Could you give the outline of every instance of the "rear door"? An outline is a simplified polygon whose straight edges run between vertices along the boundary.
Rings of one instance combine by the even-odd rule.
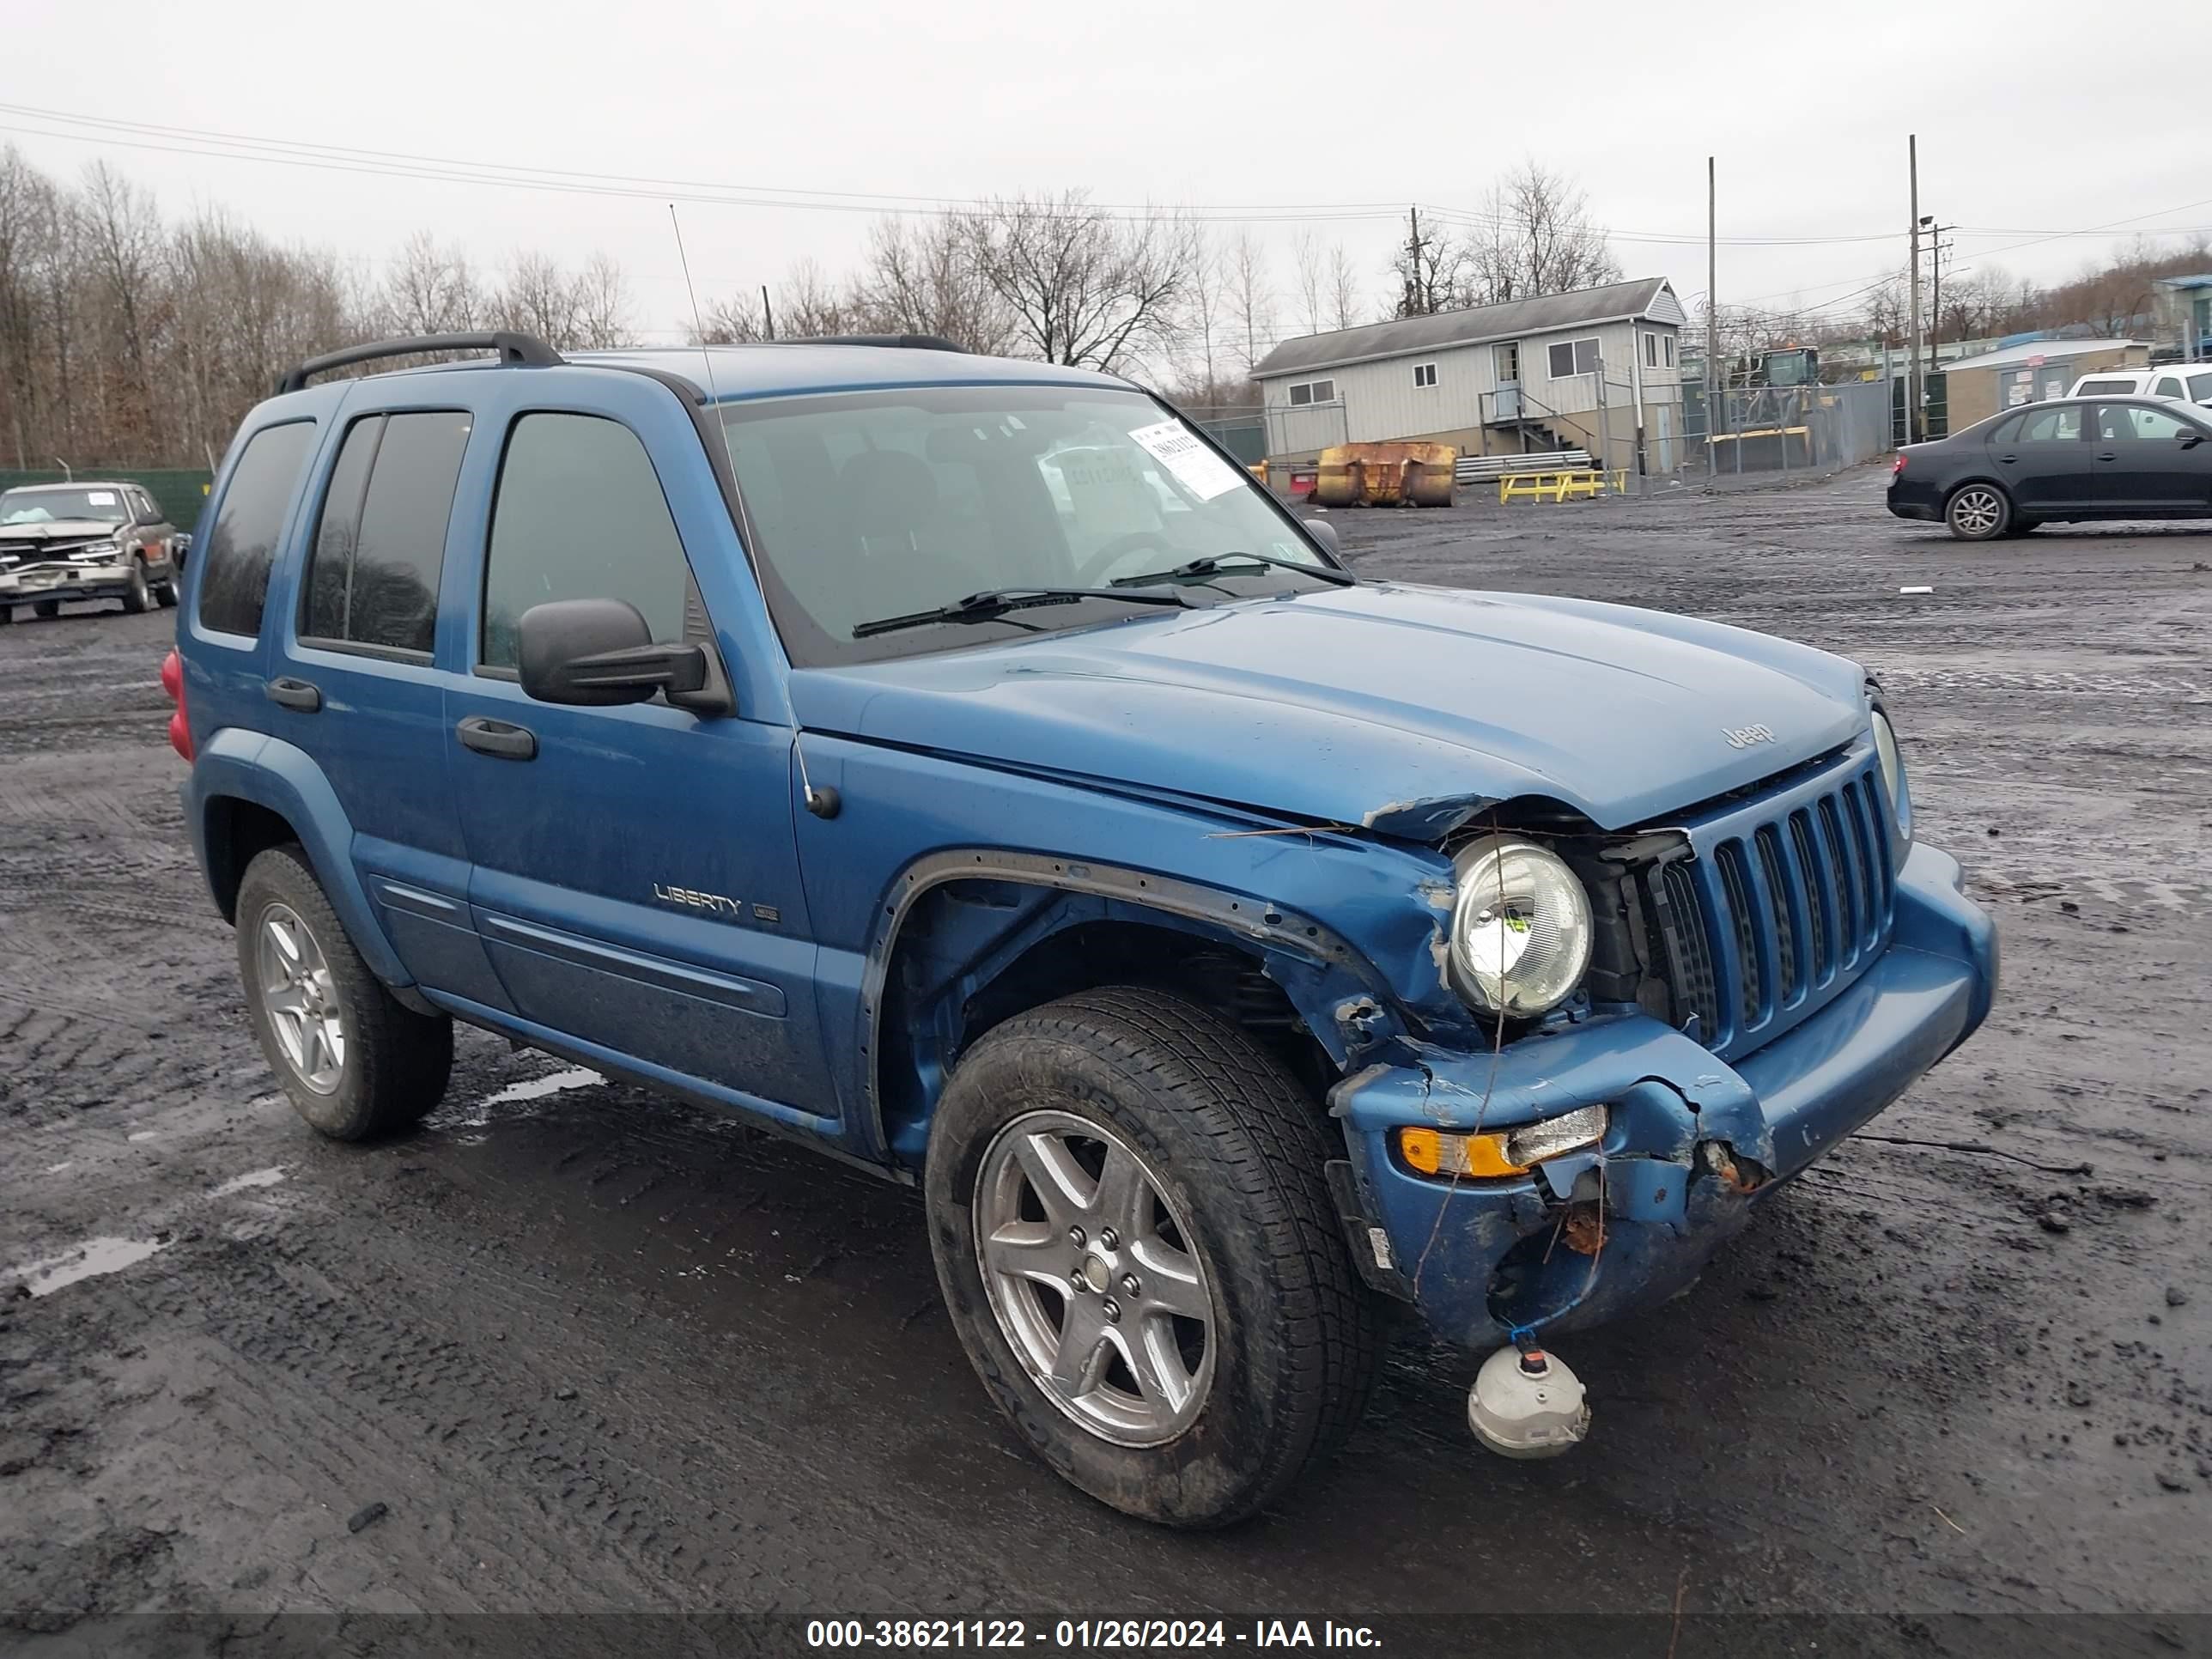
[[[728,569],[695,580],[694,560],[742,561],[691,419],[668,389],[641,375],[610,374],[563,380],[560,398],[519,399],[501,420],[498,469],[476,538],[483,559],[470,672],[447,705],[447,741],[472,867],[471,894],[477,927],[515,1008],[525,1020],[636,1067],[827,1133],[839,1109],[823,1065],[814,988],[814,956],[795,850],[793,732],[777,707],[702,716],[664,701],[600,708],[557,706],[530,699],[516,679],[515,625],[532,605],[561,599],[618,598],[635,605],[662,640],[712,639],[743,684],[729,617],[718,628],[708,599],[730,608]],[[502,390],[527,391],[527,376],[502,377]]]
[[[475,425],[470,410],[419,376],[364,381],[349,392],[335,442],[325,446],[308,505],[306,550],[270,594],[281,619],[271,635],[269,732],[310,754],[331,784],[352,830],[351,856],[387,936],[409,973],[425,987],[501,1006],[500,992],[467,916],[468,862],[446,757],[446,672],[436,660],[435,647],[453,500]]]
[[[2153,516],[2212,510],[2212,437],[2179,407],[2146,403],[2110,403],[2096,404],[2094,419],[2098,503],[2101,510],[2122,514],[2137,511]],[[2185,447],[2184,439],[2193,435],[2198,441]]]
[[[2094,462],[2090,447],[2083,441],[2085,404],[2060,402],[2028,408],[2016,423],[2000,427],[1990,445],[1991,457],[2017,507],[2026,516],[2090,507],[2094,483]]]

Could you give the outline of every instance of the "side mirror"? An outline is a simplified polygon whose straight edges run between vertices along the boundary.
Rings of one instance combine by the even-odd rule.
[[[612,706],[645,702],[661,690],[674,696],[703,690],[709,677],[706,652],[696,644],[656,645],[642,613],[627,601],[611,599],[550,601],[525,611],[517,624],[519,677],[526,694],[540,702],[577,706]]]
[[[1341,562],[1342,550],[1339,532],[1334,523],[1322,519],[1308,519],[1301,521],[1306,532],[1334,559]]]

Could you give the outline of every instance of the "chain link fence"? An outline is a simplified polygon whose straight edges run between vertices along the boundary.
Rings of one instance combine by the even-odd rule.
[[[1795,475],[1822,476],[1868,461],[1893,447],[1892,388],[1885,382],[1731,388],[1709,402],[1700,384],[1686,384],[1684,407],[1685,455],[1680,476],[1683,482]]]

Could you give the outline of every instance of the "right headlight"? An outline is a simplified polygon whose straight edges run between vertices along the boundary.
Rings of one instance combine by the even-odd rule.
[[[1892,725],[1884,711],[1877,708],[1872,713],[1871,720],[1876,752],[1899,842],[1908,846],[1911,841],[1912,817],[1910,797],[1899,745]]]
[[[1508,836],[1493,836],[1470,843],[1455,856],[1456,898],[1451,931],[1451,957],[1462,994],[1486,1012],[1524,1018],[1543,1014],[1566,1000],[1578,986],[1589,961],[1593,938],[1588,897],[1580,881],[1563,860],[1540,846]]]

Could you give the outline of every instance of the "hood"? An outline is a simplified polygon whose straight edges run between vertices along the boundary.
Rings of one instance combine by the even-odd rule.
[[[1068,775],[1095,777],[1428,840],[1449,832],[1493,802],[1528,794],[1553,798],[1608,829],[1627,828],[1744,787],[1846,744],[1866,725],[1863,671],[1845,659],[1771,637],[1691,618],[1583,601],[1384,583],[1139,618],[1080,631],[866,665],[796,672],[790,684],[800,726]]]

